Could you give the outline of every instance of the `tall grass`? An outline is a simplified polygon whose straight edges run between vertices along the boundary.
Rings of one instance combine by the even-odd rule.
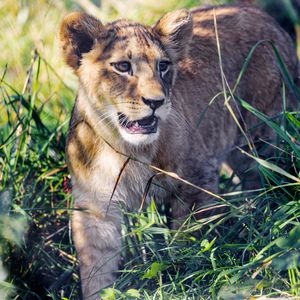
[[[64,147],[70,112],[75,98],[76,80],[69,70],[63,66],[56,35],[60,20],[67,10],[82,7],[88,10],[89,1],[58,1],[21,2],[3,0],[0,5],[1,44],[0,109],[0,299],[79,299],[78,263],[71,236],[69,219],[73,206],[65,160]],[[299,194],[300,124],[299,111],[287,112],[285,104],[286,90],[291,89],[297,95],[298,89],[292,84],[283,88],[282,96],[283,111],[276,119],[270,119],[250,106],[245,99],[238,99],[242,105],[275,131],[278,137],[276,142],[262,141],[266,146],[276,149],[274,157],[264,159],[252,155],[265,183],[264,188],[256,191],[242,192],[234,174],[220,174],[221,197],[228,202],[228,211],[195,222],[192,216],[187,221],[188,226],[172,232],[166,207],[157,206],[154,199],[149,207],[143,211],[129,212],[124,207],[123,242],[123,268],[115,285],[102,293],[103,299],[246,299],[262,296],[300,297],[300,275],[299,271],[300,253],[300,211]],[[193,5],[195,1],[172,1],[164,6],[153,7],[145,1],[138,1],[141,7],[131,12],[133,18],[138,20],[145,16],[145,21],[149,23],[164,11],[176,6]],[[123,15],[122,6],[131,2],[103,1],[102,11],[97,8],[97,14],[106,20]],[[278,53],[277,59],[283,74],[288,75]],[[225,95],[231,96],[230,92],[225,86]]]

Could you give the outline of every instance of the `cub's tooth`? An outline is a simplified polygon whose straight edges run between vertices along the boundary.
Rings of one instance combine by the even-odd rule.
[[[138,127],[139,125],[137,121],[135,121],[134,124],[135,127]]]

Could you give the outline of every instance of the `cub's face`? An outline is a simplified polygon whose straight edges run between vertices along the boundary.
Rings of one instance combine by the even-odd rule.
[[[117,129],[118,133],[123,140],[131,144],[138,145],[151,143],[159,136],[160,128],[167,122],[171,109],[170,96],[176,73],[176,67],[178,60],[185,55],[187,47],[192,35],[192,20],[190,14],[185,9],[176,12],[167,14],[152,27],[146,27],[142,25],[122,20],[111,23],[104,26],[96,19],[86,14],[80,13],[73,13],[65,17],[61,27],[60,36],[66,61],[75,71],[79,78],[81,87],[85,90],[93,110],[99,115],[99,125],[104,124],[113,130]]]

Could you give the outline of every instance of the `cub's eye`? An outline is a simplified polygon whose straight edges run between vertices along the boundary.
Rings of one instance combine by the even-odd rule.
[[[131,66],[130,62],[124,61],[120,61],[122,62],[112,63],[111,64],[113,67],[114,65],[114,68],[120,72],[125,73],[130,72],[131,70]]]
[[[162,61],[158,63],[160,64],[159,65],[158,67],[160,72],[166,72],[168,70],[169,66],[171,63],[168,61]]]

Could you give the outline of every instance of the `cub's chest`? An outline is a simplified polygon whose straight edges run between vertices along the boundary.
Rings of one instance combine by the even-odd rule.
[[[73,185],[80,195],[87,193],[100,196],[102,202],[110,199],[112,194],[114,194],[113,201],[118,202],[122,202],[131,207],[138,206],[138,208],[149,181],[156,173],[149,167],[151,160],[146,153],[134,159],[128,159],[128,157],[119,153],[101,140],[93,129],[84,122],[80,122],[69,135],[67,149],[69,166],[73,177]],[[162,198],[162,189],[151,185],[148,200],[153,194],[158,198]]]
[[[91,178],[89,182],[91,189],[97,189],[108,197],[114,192],[113,201],[117,202],[121,202],[132,208],[140,206],[144,193],[148,190],[148,186],[151,182],[155,172],[150,168],[146,158],[141,157],[140,162],[122,155],[107,147],[104,147],[99,154],[95,157],[93,170],[90,174]],[[165,193],[163,188],[160,188],[155,185],[151,185],[146,202],[154,195],[160,199]]]

